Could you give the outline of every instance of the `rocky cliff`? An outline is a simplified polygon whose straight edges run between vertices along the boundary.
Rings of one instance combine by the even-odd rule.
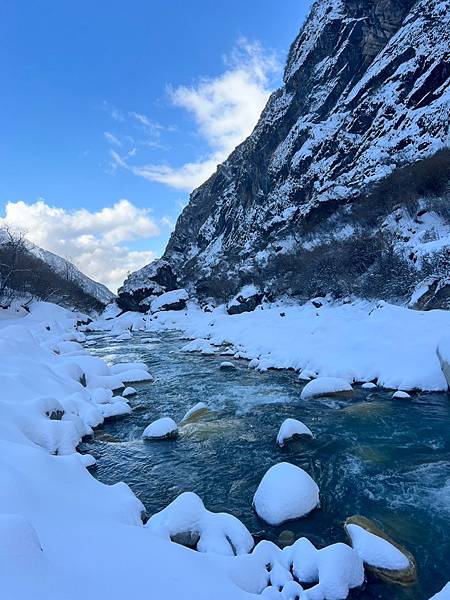
[[[406,298],[421,278],[437,276],[450,265],[450,200],[448,195],[449,151],[450,0],[317,0],[289,52],[282,87],[272,94],[252,134],[218,168],[214,175],[191,194],[190,202],[180,216],[163,257],[177,282],[201,298],[227,299],[248,283],[258,286],[268,297],[287,294],[303,298],[329,293]],[[146,295],[148,267],[126,280],[122,293]]]

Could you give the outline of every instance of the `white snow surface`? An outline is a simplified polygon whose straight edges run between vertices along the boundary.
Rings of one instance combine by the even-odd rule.
[[[332,377],[319,377],[306,384],[302,391],[301,396],[303,400],[322,396],[339,392],[352,392],[352,387],[349,382],[342,378]]]
[[[146,427],[142,435],[143,439],[160,439],[176,433],[178,429],[176,422],[172,418],[168,417],[162,417],[153,422]]]
[[[249,359],[261,372],[271,368],[291,368],[297,370],[303,378],[331,377],[344,379],[348,382],[375,382],[380,387],[406,391],[416,389],[431,391],[446,391],[448,386],[437,355],[437,349],[446,331],[450,331],[450,312],[442,310],[418,311],[384,302],[372,302],[355,299],[352,303],[325,303],[318,312],[310,303],[299,305],[288,303],[267,304],[251,312],[229,316],[222,305],[209,314],[193,303],[188,304],[187,310],[158,313],[158,317],[137,315],[148,332],[177,328],[194,340],[183,347],[184,351],[218,352],[220,346],[226,345],[234,349],[235,357]],[[96,321],[88,326],[93,329],[114,330],[117,319]]]
[[[410,565],[410,561],[401,551],[388,541],[374,534],[355,524],[348,524],[346,527],[352,542],[353,547],[361,558],[363,562],[371,566],[391,570],[400,570],[407,569]]]
[[[258,516],[271,525],[278,525],[286,521],[302,517],[308,514],[319,505],[319,488],[309,474],[299,467],[286,462],[281,462],[271,467],[263,477],[254,495],[253,504]]]
[[[200,552],[231,556],[241,554],[246,554],[250,552],[254,544],[252,536],[244,525],[234,516],[224,513],[214,513],[207,510],[202,501],[197,495],[191,492],[184,492],[162,511],[152,516],[146,526],[153,534],[168,540],[179,535],[187,536],[195,541],[196,548]]]
[[[80,344],[86,337],[75,328],[80,315],[48,303],[33,303],[29,313],[19,307],[0,311],[0,491],[0,596],[6,600],[75,600],[81,597],[92,600],[108,596],[109,600],[145,597],[149,589],[155,598],[197,600],[210,600],[212,595],[218,600],[251,600],[265,588],[264,568],[254,559],[250,570],[234,557],[212,557],[186,549],[152,534],[141,520],[143,506],[126,484],[105,485],[99,482],[85,469],[96,462],[92,456],[78,454],[76,448],[82,437],[87,434],[107,416],[129,407],[122,397],[112,397],[111,378],[120,381],[121,373],[113,374],[106,363],[89,355]],[[88,383],[87,388],[78,381],[83,373]],[[62,418],[49,419],[49,415],[58,413]]]
[[[296,419],[291,418],[287,418],[280,427],[277,437],[277,442],[278,446],[283,447],[286,441],[290,440],[293,436],[298,435],[305,435],[310,437],[314,437],[312,431],[302,422]]]

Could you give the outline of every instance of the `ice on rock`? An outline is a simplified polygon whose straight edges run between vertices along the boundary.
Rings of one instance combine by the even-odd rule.
[[[378,387],[375,383],[371,382],[367,382],[361,385],[362,389],[376,389]]]
[[[133,387],[127,386],[122,392],[122,396],[125,398],[136,395],[137,393],[136,389]]]
[[[409,559],[396,547],[388,541],[368,531],[359,525],[353,524],[347,524],[346,529],[350,537],[353,547],[361,558],[363,562],[371,566],[391,570],[400,570],[407,569],[410,565]]]
[[[206,509],[200,497],[191,492],[184,492],[163,510],[150,518],[145,526],[154,534],[163,538],[187,545],[196,547],[199,552],[203,552],[231,556],[249,553],[254,546],[253,538],[245,526],[235,517],[229,514],[211,512]]]
[[[314,437],[312,432],[305,424],[300,421],[296,419],[291,418],[287,418],[280,427],[277,437],[277,446],[282,447],[295,436],[303,436]]]
[[[176,422],[172,418],[168,417],[162,417],[153,422],[147,426],[142,435],[142,439],[152,439],[157,440],[168,439],[172,439],[176,437],[178,432],[178,428]]]
[[[301,399],[305,400],[332,394],[337,394],[346,393],[344,394],[352,393],[352,386],[345,379],[333,377],[319,377],[306,384],[301,393]]]
[[[293,519],[300,518],[307,515],[319,505],[319,488],[313,479],[301,468],[286,462],[281,462],[271,467],[263,477],[255,493],[253,500],[253,505],[259,517],[271,525],[279,525],[284,522]]]
[[[398,390],[393,394],[392,398],[403,399],[409,399],[411,398],[410,394],[404,391]]]

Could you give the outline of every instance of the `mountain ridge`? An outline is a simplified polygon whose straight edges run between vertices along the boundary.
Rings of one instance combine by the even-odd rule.
[[[309,16],[290,48],[282,87],[272,94],[252,134],[232,152],[230,156],[205,183],[192,192],[189,203],[180,216],[162,259],[171,266],[178,282],[200,298],[227,299],[243,285],[256,282],[271,296],[314,294],[314,289],[292,289],[270,266],[281,255],[301,254],[302,265],[313,260],[306,253],[313,240],[315,249],[331,236],[342,242],[365,236],[369,240],[379,235],[396,204],[373,206],[366,212],[377,213],[377,224],[365,214],[361,223],[361,207],[376,196],[376,189],[402,169],[415,164],[419,173],[435,162],[450,165],[446,151],[449,146],[450,2],[441,0],[318,0],[313,5]],[[398,199],[400,205],[410,206],[410,195],[423,211],[429,193],[422,194],[407,182],[405,189],[406,200]],[[413,260],[403,259],[412,287],[422,268],[422,256]],[[341,293],[331,278],[327,285],[325,278],[315,291]],[[431,184],[445,195],[445,180]],[[400,242],[393,239],[397,255],[405,254]],[[381,260],[376,256],[388,249],[373,249],[374,263]],[[361,287],[347,288],[349,293],[357,293]],[[396,190],[390,189],[387,194],[395,198]],[[390,231],[395,239],[399,232]],[[127,291],[127,280],[121,292]],[[145,277],[146,267],[139,272]],[[381,297],[389,290],[380,290]]]

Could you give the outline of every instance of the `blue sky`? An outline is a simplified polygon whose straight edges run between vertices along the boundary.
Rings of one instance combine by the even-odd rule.
[[[21,229],[36,243],[71,259],[87,273],[115,288],[127,273],[161,253],[182,206],[187,202],[189,190],[207,177],[217,163],[249,133],[270,91],[280,84],[286,53],[310,7],[308,0],[210,0],[108,1],[0,0],[0,34],[4,50],[0,55],[0,70],[3,78],[0,155],[0,216]]]

